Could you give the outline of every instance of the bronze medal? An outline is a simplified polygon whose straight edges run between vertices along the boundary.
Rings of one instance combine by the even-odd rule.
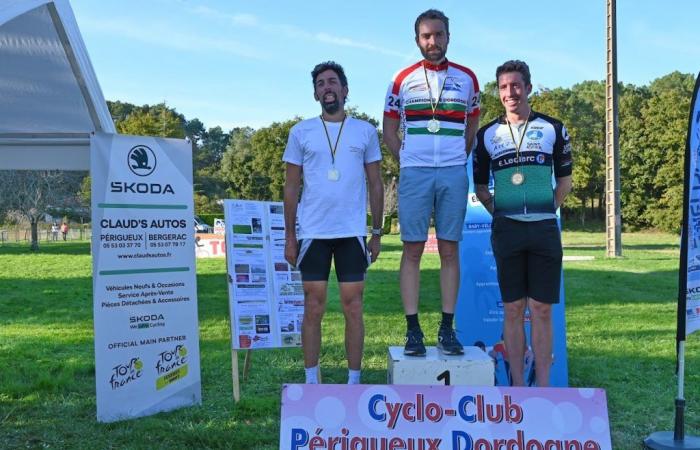
[[[518,186],[523,184],[525,179],[523,174],[519,172],[514,172],[511,177],[511,181],[513,185]]]

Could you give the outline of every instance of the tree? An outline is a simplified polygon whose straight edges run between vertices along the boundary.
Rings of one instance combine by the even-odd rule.
[[[7,207],[10,213],[29,222],[31,231],[30,249],[34,251],[39,249],[38,236],[38,224],[41,218],[53,208],[77,206],[78,202],[76,196],[80,182],[85,174],[78,172],[52,171],[0,171],[0,197],[7,199]]]
[[[221,170],[222,159],[231,137],[231,133],[225,133],[219,126],[205,130],[203,125],[195,130],[192,129],[192,124],[199,121],[195,119],[188,123],[188,133],[195,131],[190,137],[195,144],[193,158],[195,201],[195,211],[199,213],[208,212],[217,212],[221,210],[216,201],[226,196],[226,183]]]
[[[254,133],[250,141],[252,157],[250,164],[252,185],[257,199],[264,200],[281,201],[283,197],[283,190],[285,179],[285,166],[282,157],[288,139],[290,128],[300,121],[299,117],[285,122],[276,122],[269,126],[258,130]]]
[[[694,77],[689,74],[685,75],[676,72],[651,82],[650,88],[652,95],[642,110],[646,148],[643,162],[646,170],[653,175],[650,186],[652,193],[643,216],[646,222],[657,228],[672,232],[679,232],[681,227],[683,166],[690,104],[694,85]]]
[[[644,218],[647,203],[652,194],[653,174],[648,172],[645,167],[646,138],[644,136],[644,126],[642,112],[651,95],[647,87],[639,88],[633,85],[625,85],[620,91],[619,105],[620,155],[621,209],[624,226],[635,229],[651,226]]]
[[[589,81],[574,85],[571,89],[560,88],[552,89],[543,89],[532,96],[531,101],[534,110],[556,118],[563,122],[571,138],[574,160],[572,177],[573,181],[573,190],[566,202],[567,208],[562,208],[565,212],[574,205],[578,208],[580,222],[584,225],[587,218],[601,215],[604,192],[604,145],[605,141],[604,118],[605,113],[604,86],[602,82]],[[590,212],[586,209],[590,204]]]
[[[398,186],[399,169],[399,162],[384,144],[382,137],[382,131],[377,120],[363,112],[359,112],[356,107],[350,107],[345,111],[350,115],[358,119],[367,121],[377,129],[378,136],[382,156],[381,169],[384,191],[384,215],[392,215],[398,212],[398,194],[397,190]]]
[[[147,106],[134,110],[130,113],[122,120],[117,120],[115,124],[118,132],[122,134],[179,138],[185,138],[185,121],[184,117],[162,103],[154,106]]]
[[[486,84],[481,91],[480,126],[483,126],[504,113],[504,110],[500,100],[496,81],[491,81]]]
[[[234,128],[231,132],[231,136],[226,150],[222,158],[221,171],[222,178],[228,183],[227,192],[229,197],[246,199],[251,198],[250,177],[252,154],[250,141],[254,132],[253,128],[246,127],[244,128]]]

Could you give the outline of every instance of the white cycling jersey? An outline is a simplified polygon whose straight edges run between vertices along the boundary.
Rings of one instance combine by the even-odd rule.
[[[400,153],[400,167],[443,167],[466,164],[467,158],[465,136],[467,124],[467,117],[478,116],[480,112],[480,97],[478,81],[474,73],[470,69],[446,60],[437,66],[425,61],[421,61],[397,72],[389,86],[385,103],[384,116],[400,120],[403,137]],[[439,122],[439,130],[432,132],[428,127],[428,122],[434,118]],[[437,102],[434,115],[431,103],[431,97],[433,106]]]

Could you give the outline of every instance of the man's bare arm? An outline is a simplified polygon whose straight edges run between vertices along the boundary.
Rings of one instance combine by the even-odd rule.
[[[298,201],[301,183],[302,167],[291,163],[286,163],[286,175],[284,189],[284,196],[283,200],[284,208],[285,230],[285,258],[292,266],[296,266],[298,251],[296,232],[296,220]]]
[[[492,215],[494,210],[493,207],[493,201],[494,199],[488,188],[488,185],[478,184],[476,186],[476,193],[477,197],[487,210]]]
[[[380,165],[380,161],[365,164],[365,169],[369,185],[369,194],[370,208],[372,219],[372,229],[381,229],[382,225],[384,196],[383,185],[381,177]],[[371,234],[369,243],[369,247],[371,254],[371,258],[372,262],[376,261],[380,251],[380,235]]]
[[[473,148],[475,142],[475,138],[479,127],[479,115],[473,116],[467,116],[467,132],[465,137],[466,141],[466,152],[468,156]]]
[[[572,188],[572,176],[568,176],[556,178],[556,185],[554,193],[555,201],[555,207],[558,208],[563,204],[567,195],[571,192]]]
[[[402,142],[399,136],[399,128],[400,124],[399,120],[385,116],[383,120],[383,141],[397,161],[399,160],[399,153],[402,143]]]

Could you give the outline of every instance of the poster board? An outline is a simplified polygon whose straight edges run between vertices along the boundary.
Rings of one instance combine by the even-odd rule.
[[[300,347],[304,300],[301,274],[287,263],[284,257],[285,227],[282,202],[274,202],[239,200],[224,200],[224,207],[226,230],[226,248],[232,344],[233,349],[253,349],[287,347]]]
[[[196,277],[194,251],[192,170],[191,144],[184,140],[95,133],[91,138],[93,291],[97,409],[98,421],[107,422],[144,416],[201,403],[201,390]]]

